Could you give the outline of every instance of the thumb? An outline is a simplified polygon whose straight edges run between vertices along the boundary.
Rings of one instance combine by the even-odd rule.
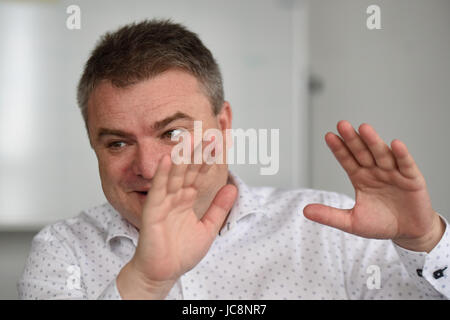
[[[339,209],[324,205],[320,204],[310,204],[304,207],[303,213],[305,217],[315,222],[339,229],[345,232],[352,233],[351,230],[352,230],[351,209]]]
[[[220,229],[235,201],[237,194],[237,189],[234,185],[228,184],[221,188],[216,195],[210,206],[203,217],[202,217],[201,221],[205,226],[208,230],[211,235],[216,236]]]

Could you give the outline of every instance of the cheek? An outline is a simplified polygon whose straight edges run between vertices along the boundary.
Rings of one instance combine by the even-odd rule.
[[[117,185],[122,181],[126,179],[127,175],[129,175],[129,161],[126,161],[126,159],[117,157],[106,157],[99,162],[99,171],[101,179],[103,184],[105,184],[110,188]]]

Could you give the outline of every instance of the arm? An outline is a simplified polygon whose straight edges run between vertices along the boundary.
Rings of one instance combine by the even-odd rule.
[[[344,231],[361,237],[375,239],[391,239],[397,252],[403,252],[400,256],[402,262],[406,267],[413,261],[419,261],[419,256],[423,257],[422,261],[416,265],[425,267],[428,263],[431,267],[426,276],[417,281],[435,285],[433,278],[433,268],[437,267],[434,259],[438,256],[435,252],[441,243],[446,247],[448,243],[448,237],[443,237],[446,227],[445,221],[433,210],[424,178],[404,144],[398,140],[393,141],[390,148],[386,145],[370,125],[364,124],[359,127],[359,133],[346,121],[342,121],[337,124],[341,137],[329,132],[325,138],[328,145],[338,161],[347,173],[355,190],[355,205],[349,209],[339,209],[319,204],[312,204],[305,207],[304,214],[309,219]],[[417,271],[407,267],[410,276],[417,279]]]

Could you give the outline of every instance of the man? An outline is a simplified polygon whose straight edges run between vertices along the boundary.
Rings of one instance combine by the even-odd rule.
[[[103,37],[89,58],[78,86],[78,99],[92,147],[98,158],[102,187],[108,202],[104,205],[89,209],[74,218],[58,222],[45,228],[35,237],[25,270],[18,285],[20,298],[93,299],[383,299],[423,298],[440,299],[450,297],[447,269],[449,262],[449,237],[445,222],[432,208],[424,179],[402,141],[394,140],[389,149],[369,124],[360,125],[358,133],[346,120],[338,123],[339,136],[329,132],[325,137],[327,144],[347,173],[355,189],[356,202],[343,195],[310,189],[285,191],[269,188],[250,188],[236,176],[229,172],[226,163],[172,163],[171,154],[177,137],[183,133],[193,133],[194,121],[201,121],[203,129],[219,129],[222,133],[223,144],[228,145],[226,130],[231,128],[232,117],[231,106],[224,98],[220,71],[212,55],[195,34],[180,25],[164,20],[153,20],[125,26]],[[193,154],[201,146],[192,144]]]

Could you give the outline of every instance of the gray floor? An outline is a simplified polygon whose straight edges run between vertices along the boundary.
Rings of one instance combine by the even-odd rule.
[[[18,279],[21,275],[30,247],[32,239],[37,232],[0,232],[0,300],[11,299],[18,299],[16,284]]]

